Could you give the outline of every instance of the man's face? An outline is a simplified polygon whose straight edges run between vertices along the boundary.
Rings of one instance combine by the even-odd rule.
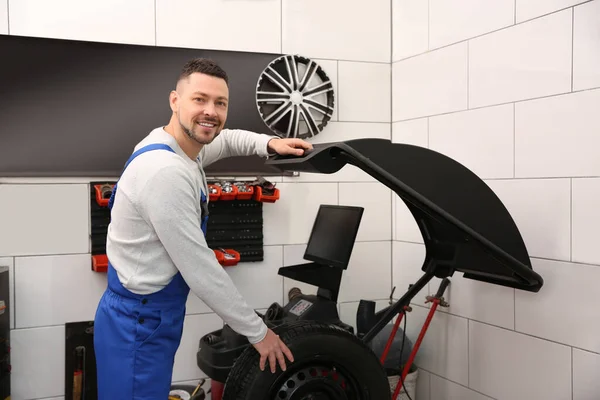
[[[177,93],[172,100],[172,107],[178,118],[180,124],[185,133],[192,139],[201,144],[209,144],[217,137],[223,128],[227,118],[229,90],[226,83],[223,79],[199,73],[195,73],[180,82],[177,87]]]

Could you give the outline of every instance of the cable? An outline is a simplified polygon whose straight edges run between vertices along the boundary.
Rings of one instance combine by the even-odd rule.
[[[404,321],[403,334],[402,343],[400,351],[400,357],[402,357],[402,355],[404,344],[406,337],[407,333],[406,335],[407,314],[405,310],[404,315]],[[406,387],[405,388],[404,380],[402,380],[402,371],[401,374],[400,378],[402,381],[402,387],[404,388],[406,396],[407,396],[409,400],[413,400],[410,396]]]
[[[400,357],[402,360],[402,355],[405,341],[406,337],[406,326],[407,314],[406,309],[403,313],[399,314],[398,318],[402,315],[404,320],[404,324],[402,342],[400,350]],[[405,368],[401,368],[400,371],[400,379],[402,382],[402,386],[405,391],[405,393],[409,400],[413,400],[410,396],[405,386],[404,381],[402,378],[403,370]],[[397,400],[396,396],[393,400]],[[397,386],[394,392],[395,393],[397,389]],[[398,391],[397,397],[400,393]]]

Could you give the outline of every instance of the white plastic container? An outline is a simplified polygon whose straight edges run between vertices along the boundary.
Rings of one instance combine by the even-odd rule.
[[[409,398],[406,394],[405,387],[411,400],[418,400],[416,396],[416,389],[418,374],[418,368],[413,367],[411,372],[408,373],[405,379],[403,387],[400,390],[397,400],[409,400]],[[387,377],[389,382],[392,396],[400,379],[400,375],[393,375]]]

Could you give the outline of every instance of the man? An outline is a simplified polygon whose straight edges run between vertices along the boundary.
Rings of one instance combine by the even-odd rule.
[[[225,130],[229,96],[227,74],[210,60],[196,59],[186,64],[169,99],[172,115],[169,125],[155,129],[137,145],[113,191],[111,202],[111,222],[107,233],[108,286],[99,304],[95,319],[95,354],[97,359],[99,399],[166,399],[170,388],[174,358],[182,335],[186,301],[190,289],[239,334],[245,335],[260,354],[260,368],[264,370],[267,359],[271,370],[275,373],[277,361],[285,371],[285,356],[293,362],[292,353],[246,303],[205,241],[208,191],[203,167],[225,157],[242,155],[301,154],[312,145],[299,139],[283,139],[241,130]]]

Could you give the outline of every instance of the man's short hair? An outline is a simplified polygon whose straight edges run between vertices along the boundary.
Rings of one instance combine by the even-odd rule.
[[[228,85],[228,76],[226,72],[213,60],[204,58],[196,58],[187,62],[183,67],[181,71],[179,76],[178,81],[185,79],[194,73],[201,73],[223,79]]]

